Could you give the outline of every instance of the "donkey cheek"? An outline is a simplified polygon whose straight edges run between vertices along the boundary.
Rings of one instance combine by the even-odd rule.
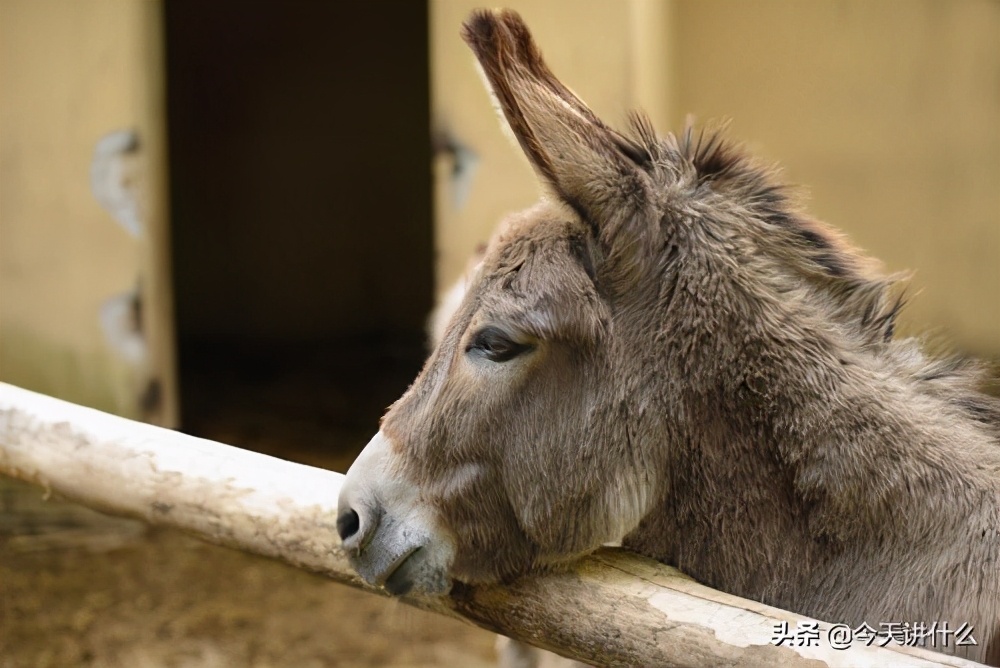
[[[507,509],[478,505],[462,507],[461,518],[452,516],[452,526],[456,540],[456,551],[451,571],[453,578],[469,583],[487,583],[505,580],[528,571],[535,559],[537,548],[521,531],[512,513]],[[448,513],[444,512],[445,523],[448,523]]]

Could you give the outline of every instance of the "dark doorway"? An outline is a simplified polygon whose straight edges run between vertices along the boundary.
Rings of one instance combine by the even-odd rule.
[[[165,5],[173,269],[179,355],[182,426],[187,431],[237,445],[340,468],[376,429],[382,410],[403,391],[423,362],[423,323],[432,301],[433,264],[429,120],[427,3],[423,2],[271,2],[172,0]]]

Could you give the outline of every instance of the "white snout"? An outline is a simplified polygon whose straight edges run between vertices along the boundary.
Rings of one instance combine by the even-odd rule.
[[[421,501],[418,487],[401,472],[398,453],[392,442],[380,431],[368,444],[349,469],[338,500],[338,530],[352,565],[367,583],[385,587],[393,594],[403,594],[409,592],[432,594],[444,593],[448,588],[447,572],[453,560],[454,543],[439,526],[433,508]]]

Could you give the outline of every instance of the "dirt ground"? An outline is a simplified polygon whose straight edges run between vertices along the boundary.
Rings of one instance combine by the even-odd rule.
[[[40,488],[0,479],[0,668],[29,668],[87,666],[140,668],[151,667],[252,667],[391,666],[406,667],[457,666],[465,668],[494,665],[494,635],[470,626],[339,585],[279,563],[204,543],[172,530],[147,527],[142,523],[103,516],[70,503],[43,499]],[[320,377],[278,375],[239,379],[238,390],[220,388],[214,381],[198,382],[189,405],[200,407],[185,421],[186,432],[342,472],[375,429],[384,402],[379,393],[345,391],[343,384],[324,383]],[[412,370],[397,379],[404,388]],[[227,402],[209,401],[210,396],[226,396]]]
[[[123,667],[320,666],[492,666],[494,636],[483,631],[366,594],[268,560],[209,545],[173,531],[99,522],[88,538],[70,527],[61,539],[55,531],[36,540],[8,540],[0,551],[0,663],[4,667],[119,666]]]

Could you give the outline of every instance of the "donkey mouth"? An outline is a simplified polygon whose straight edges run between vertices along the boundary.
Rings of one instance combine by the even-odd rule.
[[[434,563],[433,551],[425,545],[417,545],[403,552],[385,567],[380,569],[378,574],[373,574],[370,569],[366,569],[360,564],[354,564],[364,579],[374,586],[382,586],[391,596],[404,596],[411,593],[431,596],[447,594],[451,587],[451,582],[444,570]]]
[[[376,587],[385,586],[388,580],[399,571],[400,567],[415,553],[421,549],[421,545],[417,544],[399,549],[385,546],[373,541],[360,549],[356,548],[347,552],[352,566],[367,583]]]
[[[444,595],[451,589],[452,583],[446,572],[434,559],[434,550],[429,545],[419,545],[400,557],[391,569],[387,570],[382,585],[388,593],[394,596],[404,596],[408,594],[417,594],[429,596]]]
[[[426,595],[445,595],[451,587],[451,583],[442,565],[437,564],[434,558],[435,550],[426,544],[414,544],[390,556],[385,549],[366,550],[361,553],[356,552],[348,555],[352,565],[362,578],[371,585],[384,588],[391,596],[403,596],[411,593]]]
[[[382,586],[393,596],[404,596],[413,589],[415,582],[413,576],[415,570],[414,566],[419,559],[420,552],[424,549],[421,545],[405,553],[394,563],[385,576]]]

